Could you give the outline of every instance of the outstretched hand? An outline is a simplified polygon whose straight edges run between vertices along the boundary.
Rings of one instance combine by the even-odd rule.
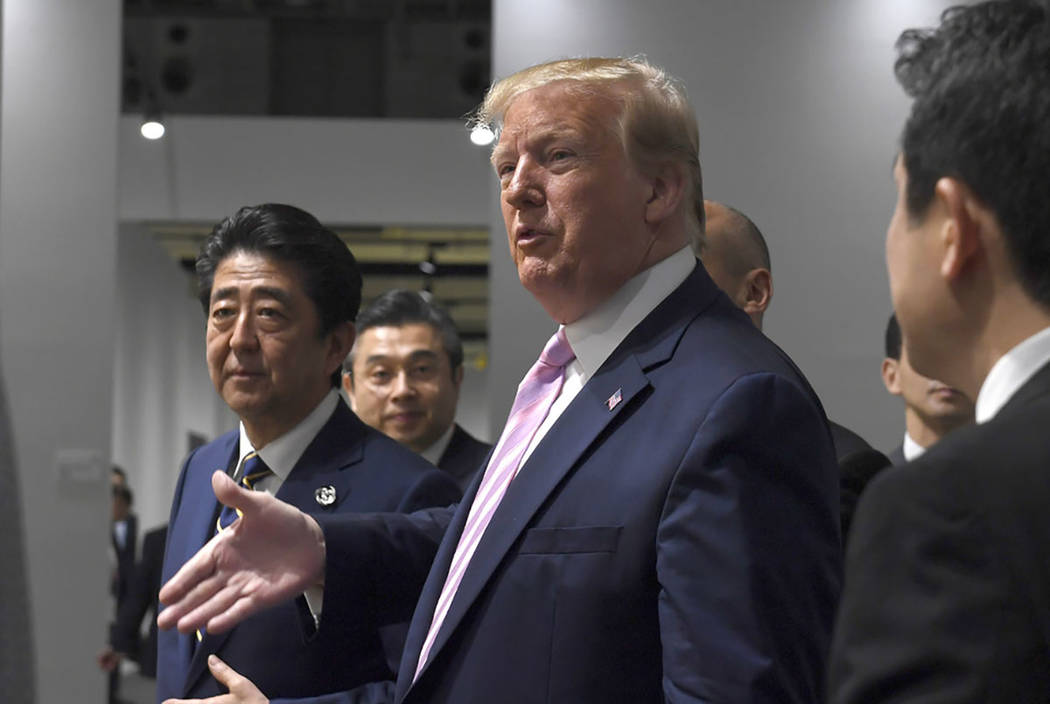
[[[324,536],[317,522],[297,509],[267,494],[241,488],[223,472],[217,470],[212,477],[213,490],[221,503],[239,510],[243,514],[231,526],[214,537],[167,582],[160,592],[160,601],[167,606],[158,615],[157,621],[159,628],[168,629],[175,626],[184,634],[204,626],[212,633],[224,632],[251,615],[294,597],[309,587],[322,583],[325,560]]]

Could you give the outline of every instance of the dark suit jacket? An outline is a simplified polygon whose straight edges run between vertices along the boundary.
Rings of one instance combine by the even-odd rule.
[[[206,656],[213,652],[254,683],[268,697],[310,696],[344,690],[368,681],[391,677],[376,628],[366,612],[352,608],[341,609],[346,618],[328,617],[327,610],[339,600],[334,595],[325,600],[321,628],[305,637],[301,635],[303,622],[313,623],[301,598],[259,613],[223,635],[206,634],[202,643],[195,647],[196,634],[182,635],[173,630],[160,633],[158,647],[158,701],[168,697],[210,697],[227,691],[212,678],[206,666]],[[410,511],[429,506],[444,506],[456,500],[460,493],[449,477],[391,439],[362,423],[342,401],[305,451],[277,493],[276,497],[309,513],[331,514],[368,511]],[[238,434],[235,430],[194,451],[185,462],[174,495],[163,573],[164,582],[212,536],[219,507],[211,488],[211,474],[217,469],[229,469],[238,459]],[[324,485],[336,488],[336,503],[323,508],[315,498],[315,491]]]
[[[894,466],[899,466],[905,464],[907,461],[904,456],[903,449],[903,443],[894,449],[888,456],[889,459]]]
[[[866,490],[855,518],[847,559],[847,585],[837,627],[829,679],[831,698],[837,704],[922,702],[926,704],[978,702],[1020,704],[1050,701],[1050,506],[1050,371],[1050,364],[1023,386],[991,422],[955,430],[914,462],[882,473]]]
[[[491,450],[491,446],[476,439],[456,424],[448,445],[436,465],[442,470],[450,474],[456,481],[460,488],[465,490],[472,480]]]
[[[132,656],[138,663],[142,674],[151,677],[156,677],[157,653],[157,634],[156,615],[158,607],[158,595],[161,584],[161,575],[167,532],[166,525],[147,532],[144,536],[141,559],[136,566],[127,596],[119,608],[116,621],[111,630],[110,645],[116,651]],[[140,642],[140,629],[143,618],[148,611],[152,614],[149,635],[145,642]]]
[[[847,457],[862,451],[871,449],[871,445],[855,432],[839,424],[829,420],[829,427],[831,431],[836,457],[840,463]]]
[[[327,546],[326,591],[337,604],[369,602],[374,612],[395,618],[402,598],[413,593],[438,548],[415,612],[397,682],[398,701],[433,704],[717,702],[821,702],[824,665],[840,583],[837,473],[830,436],[820,403],[798,370],[714,285],[699,265],[687,280],[638,325],[572,401],[512,482],[471,561],[419,680],[411,684],[423,641],[480,478],[474,481],[459,509],[395,516],[321,518]],[[376,564],[397,564],[405,568],[372,586],[354,575]]]
[[[111,592],[116,601],[116,607],[118,611],[130,590],[134,574],[137,548],[137,516],[130,512],[126,520],[126,532],[123,549],[117,544],[115,528],[111,523],[110,540],[117,559],[116,568],[111,586]]]

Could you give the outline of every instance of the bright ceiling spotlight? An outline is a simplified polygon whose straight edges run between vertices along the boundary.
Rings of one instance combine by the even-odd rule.
[[[146,139],[151,140],[157,140],[164,136],[165,132],[165,127],[159,116],[151,116],[145,118],[141,125],[140,130],[141,135]]]
[[[471,130],[470,137],[472,143],[479,146],[485,146],[491,144],[495,138],[495,134],[492,129],[485,125],[477,125]]]

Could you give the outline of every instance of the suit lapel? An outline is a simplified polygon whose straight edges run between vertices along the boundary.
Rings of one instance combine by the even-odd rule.
[[[238,433],[230,433],[224,441],[210,453],[198,459],[197,464],[203,465],[205,476],[198,486],[201,490],[197,495],[184,497],[181,505],[187,506],[187,516],[183,523],[188,529],[175,534],[181,541],[170,546],[181,559],[176,564],[184,564],[198,552],[200,548],[212,538],[215,528],[215,522],[221,508],[211,489],[210,477],[216,470],[227,471],[238,461]],[[196,633],[184,634],[179,633],[178,638],[180,661],[184,664],[186,673],[184,695],[200,675],[208,653],[196,641]]]
[[[464,574],[421,676],[425,673],[486,584],[538,510],[613,420],[646,398],[642,393],[650,384],[646,371],[670,358],[688,323],[713,302],[717,291],[699,264],[684,283],[669,296],[633,330],[581,390],[536,448],[513,481],[486,529]],[[424,590],[428,609],[421,603],[417,612],[431,615],[450,567],[451,559],[465,522],[469,503],[464,501],[446,535]],[[407,646],[414,647],[413,672],[422,642],[421,638]],[[479,481],[475,481],[470,493],[475,493]]]
[[[337,502],[323,507],[316,500],[316,490],[322,486],[338,484],[338,473],[349,466],[360,462],[364,455],[362,439],[365,433],[365,425],[340,401],[333,413],[292,469],[276,494],[277,498],[308,513],[334,509],[347,495],[337,495]],[[194,653],[186,681],[186,695],[207,670],[207,655],[218,652],[236,630],[235,628],[221,634],[207,634]],[[216,503],[209,525],[213,527],[220,507]]]

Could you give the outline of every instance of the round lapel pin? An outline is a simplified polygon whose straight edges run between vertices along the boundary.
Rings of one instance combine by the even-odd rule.
[[[337,497],[335,487],[331,485],[326,485],[316,489],[315,494],[315,499],[318,504],[325,508],[332,506],[335,502]]]

